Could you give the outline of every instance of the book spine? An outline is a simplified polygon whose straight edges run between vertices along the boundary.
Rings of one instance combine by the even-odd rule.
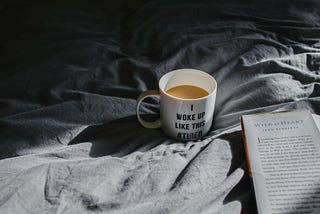
[[[245,154],[246,156],[246,160],[248,168],[248,170],[250,178],[252,178],[252,172],[250,162],[248,147],[246,137],[245,130],[242,117],[241,116],[241,121],[242,133],[244,145]]]

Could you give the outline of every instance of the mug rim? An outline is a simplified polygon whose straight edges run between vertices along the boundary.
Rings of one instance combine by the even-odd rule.
[[[217,82],[215,78],[206,72],[205,72],[201,70],[190,68],[182,68],[184,69],[179,69],[173,70],[167,73],[161,77],[158,83],[159,90],[164,94],[174,99],[176,99],[184,101],[195,101],[199,100],[206,99],[211,96],[214,95],[217,90]],[[170,94],[161,88],[160,83],[166,76],[171,75],[174,73],[178,72],[182,72],[183,70],[187,70],[193,72],[201,73],[201,75],[203,75],[207,77],[212,81],[214,85],[214,89],[210,92],[208,92],[209,94],[205,96],[199,98],[195,98],[189,99],[177,97]],[[196,87],[200,87],[201,89],[201,85]],[[178,84],[177,86],[179,86]]]

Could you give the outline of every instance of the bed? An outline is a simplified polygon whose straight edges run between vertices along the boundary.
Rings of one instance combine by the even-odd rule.
[[[320,115],[320,3],[315,0],[269,1],[149,1],[145,0],[125,1],[82,0],[78,1],[56,1],[46,2],[38,0],[24,1],[10,0],[0,2],[0,213],[191,213],[256,213],[255,199],[247,168],[239,119],[244,114],[289,109],[306,109]],[[201,140],[193,142],[182,142],[166,137],[160,129],[147,129],[141,126],[136,117],[136,99],[144,90],[157,89],[157,82],[163,74],[178,68],[192,68],[202,70],[216,78],[218,87],[213,124],[210,133]],[[147,117],[154,118],[159,115],[159,102],[154,99],[147,99],[141,110]]]

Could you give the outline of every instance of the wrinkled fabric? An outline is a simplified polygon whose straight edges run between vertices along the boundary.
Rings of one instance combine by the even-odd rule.
[[[107,156],[96,158],[91,158],[85,155],[87,151],[80,151],[91,147],[87,144],[81,147],[73,146],[67,150],[58,151],[47,154],[38,155],[32,158],[24,156],[16,158],[14,162],[9,159],[3,160],[3,165],[9,164],[11,168],[3,168],[1,183],[1,193],[0,200],[2,204],[1,210],[5,213],[41,213],[45,212],[62,213],[106,212],[111,213],[211,213],[239,213],[241,208],[239,200],[223,204],[223,199],[239,181],[243,174],[243,169],[238,169],[227,176],[230,166],[232,155],[227,141],[216,139],[209,143],[205,142],[201,143],[160,145],[146,152],[134,152],[123,158],[118,158]],[[12,172],[16,170],[21,173]]]
[[[51,3],[35,0],[29,1],[9,0],[0,2],[0,213],[88,213],[92,212],[123,213],[255,213],[255,204],[253,190],[248,176],[239,119],[242,114],[262,112],[284,109],[306,109],[320,115],[320,3],[316,1],[180,1],[55,1]],[[156,88],[161,75],[178,68],[193,68],[203,70],[216,78],[218,86],[214,120],[210,133],[198,142],[183,143],[167,138],[160,129],[152,130],[143,128],[138,122],[135,115],[136,98],[143,91]],[[141,107],[141,112],[152,118],[157,117],[159,112],[157,99],[149,99]]]

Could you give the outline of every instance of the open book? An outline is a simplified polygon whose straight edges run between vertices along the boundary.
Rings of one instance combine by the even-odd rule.
[[[311,114],[307,111],[302,110],[298,111],[276,112],[250,115],[242,115],[241,122],[245,143],[246,155],[248,162],[250,176],[252,177],[258,212],[260,214],[277,214],[290,213],[299,214],[320,213],[320,116]]]

